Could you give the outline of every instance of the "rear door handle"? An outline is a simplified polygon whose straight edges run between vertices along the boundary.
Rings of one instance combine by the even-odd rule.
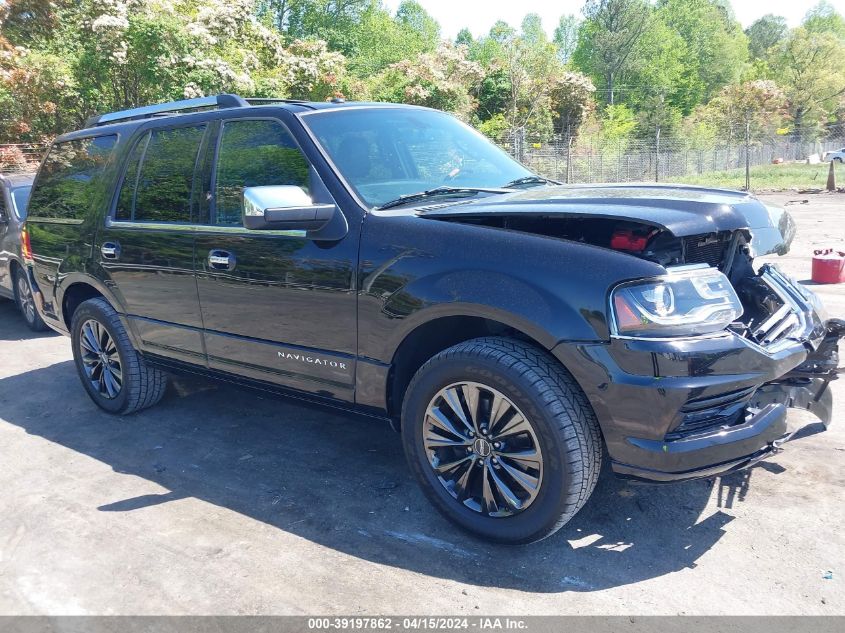
[[[212,249],[208,255],[208,260],[209,268],[216,270],[234,270],[236,262],[233,254],[227,251],[218,249]]]
[[[106,242],[101,245],[101,253],[103,258],[106,259],[117,260],[120,256],[120,245],[115,242]]]

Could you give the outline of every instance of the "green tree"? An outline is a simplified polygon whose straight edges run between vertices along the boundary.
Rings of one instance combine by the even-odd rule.
[[[377,0],[275,0],[275,20],[278,30],[284,32],[288,39],[320,39],[326,41],[330,48],[341,52],[348,56],[355,54],[358,42],[359,28],[368,14],[378,11],[385,13]]]
[[[812,32],[800,27],[791,31],[787,39],[772,51],[771,65],[776,71],[776,77],[786,96],[788,112],[793,126],[793,137],[802,142],[816,137],[830,114],[837,106],[840,99],[845,92],[845,72],[840,61],[845,53],[842,41],[831,32]]]
[[[651,6],[644,0],[587,0],[583,9],[585,19],[579,31],[578,43],[573,54],[573,59],[577,67],[599,81],[607,92],[607,101],[611,104],[615,103],[617,82],[630,68],[635,56],[639,41],[648,28],[651,15]]]
[[[697,104],[708,100],[718,92],[724,85],[738,81],[748,56],[747,38],[727,6],[717,0],[659,0],[658,13],[664,22],[681,37],[684,46],[679,52],[679,58],[684,70],[684,79],[669,98],[669,102],[687,115]]]
[[[767,14],[754,21],[745,31],[748,41],[749,54],[752,59],[761,59],[765,58],[768,50],[777,44],[786,37],[788,30],[786,20],[784,17],[771,14]]]
[[[553,40],[557,48],[557,54],[562,63],[568,63],[576,48],[578,41],[578,35],[580,27],[580,21],[575,15],[569,14],[561,17],[557,26],[554,31]]]
[[[389,66],[402,60],[413,59],[421,53],[432,52],[437,48],[439,40],[439,25],[422,8],[418,3],[405,1],[401,4],[395,17],[383,9],[378,2],[373,2],[361,16],[357,24],[350,26],[346,35],[352,43],[348,51],[342,51],[350,58],[349,68],[359,78],[370,78]]]
[[[602,138],[609,145],[618,145],[628,140],[632,135],[637,125],[636,117],[633,111],[624,104],[618,104],[616,105],[607,105],[604,109],[600,122]]]
[[[708,105],[715,115],[713,119],[722,137],[729,140],[745,135],[746,127],[752,138],[758,136],[763,132],[771,132],[778,127],[783,114],[783,110],[786,103],[784,92],[771,80],[756,80],[738,84],[732,84],[724,87],[720,92]]]
[[[464,45],[470,48],[474,42],[474,38],[471,32],[468,28],[464,27],[458,33],[455,39],[455,44],[460,45]]]
[[[831,33],[841,38],[845,39],[845,18],[835,10],[833,6],[825,0],[821,0],[818,4],[808,11],[803,20],[802,25],[806,30],[812,33]]]
[[[396,20],[407,39],[415,39],[411,50],[432,51],[437,48],[441,39],[439,23],[415,0],[403,0],[397,9]]]

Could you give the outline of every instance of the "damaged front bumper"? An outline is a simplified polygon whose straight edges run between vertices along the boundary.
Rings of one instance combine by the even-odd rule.
[[[791,434],[787,426],[787,408],[798,408],[816,415],[826,427],[832,419],[832,396],[829,384],[839,373],[838,341],[845,335],[845,322],[826,319],[816,297],[769,265],[761,267],[759,277],[781,298],[784,308],[747,336],[730,330],[708,337],[660,340],[614,337],[609,344],[562,343],[552,351],[573,374],[585,391],[599,419],[614,471],[621,476],[651,482],[665,482],[710,477],[745,468],[777,451]]]

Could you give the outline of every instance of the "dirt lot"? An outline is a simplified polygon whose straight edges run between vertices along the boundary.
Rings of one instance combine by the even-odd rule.
[[[324,614],[328,613],[449,614],[845,614],[845,415],[845,380],[834,385],[838,416],[827,433],[812,425],[781,454],[740,475],[667,487],[632,486],[604,474],[589,505],[553,538],[522,549],[494,546],[466,537],[433,512],[408,476],[398,438],[384,426],[198,381],[179,381],[159,407],[128,418],[113,418],[96,409],[78,384],[66,338],[29,334],[7,302],[0,304],[0,614]],[[809,278],[811,248],[827,244],[845,247],[845,196],[780,195],[763,197],[779,203],[808,199],[809,204],[790,204],[800,229],[792,255],[782,259],[785,270],[800,279]],[[845,316],[845,285],[817,288],[833,315]]]

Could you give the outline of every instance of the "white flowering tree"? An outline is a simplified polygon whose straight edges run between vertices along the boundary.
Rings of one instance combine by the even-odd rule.
[[[347,78],[345,56],[329,50],[323,41],[295,40],[285,45],[281,33],[264,25],[257,16],[256,0],[57,0],[0,0],[0,28],[21,3],[32,14],[32,4],[44,3],[43,38],[32,39],[32,29],[19,35],[20,43],[0,38],[0,109],[7,114],[0,123],[0,137],[35,141],[73,128],[93,113],[164,101],[227,92],[256,96],[288,97],[321,100],[353,90]],[[14,39],[14,29],[3,28],[0,34],[9,31]]]

